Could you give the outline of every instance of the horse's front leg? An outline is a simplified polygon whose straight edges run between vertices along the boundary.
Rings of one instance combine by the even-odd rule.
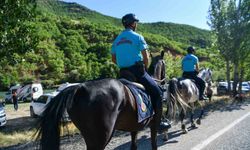
[[[182,109],[180,113],[181,127],[182,130],[185,135],[188,131],[186,128],[186,127],[183,121],[185,117],[185,115],[183,109]]]
[[[163,138],[162,138],[164,141],[168,141],[169,140],[168,133],[168,128],[167,130],[163,132]]]
[[[131,132],[131,150],[137,150],[137,132],[135,131],[133,132]]]
[[[194,122],[194,118],[193,120],[194,114],[194,103],[192,103],[191,106],[191,114],[190,118],[191,126],[192,128],[196,128],[196,124]]]
[[[201,124],[201,120],[204,113],[204,108],[200,102],[199,105],[201,110],[200,115],[196,122],[199,126]]]
[[[151,129],[151,140],[152,150],[157,150],[157,126],[156,125],[152,125],[150,129]]]

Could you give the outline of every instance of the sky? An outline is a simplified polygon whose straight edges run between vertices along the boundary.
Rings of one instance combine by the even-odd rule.
[[[139,18],[140,22],[147,23],[158,22],[160,21],[165,22],[169,22],[181,24],[186,24],[194,26],[203,29],[211,29],[207,24],[208,11],[210,3],[210,0],[62,0],[68,2],[75,2],[84,6],[90,9],[106,15],[118,18],[122,18],[125,14],[130,13],[134,13]]]

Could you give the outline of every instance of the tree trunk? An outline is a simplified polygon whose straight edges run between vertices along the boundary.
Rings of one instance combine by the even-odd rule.
[[[237,94],[237,86],[239,79],[239,67],[238,63],[234,63],[234,75],[233,90],[233,96],[236,96]]]
[[[241,64],[240,71],[240,75],[239,88],[238,86],[239,93],[242,93],[242,83],[244,80],[244,69]]]
[[[232,86],[231,88],[230,75],[230,63],[228,59],[226,61],[226,76],[228,84],[228,89],[227,94],[230,94],[231,90]]]

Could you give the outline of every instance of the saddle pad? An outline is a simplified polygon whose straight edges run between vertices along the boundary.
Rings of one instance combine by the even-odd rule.
[[[137,107],[137,111],[138,123],[139,123],[152,116],[153,114],[154,116],[154,112],[150,98],[150,96],[142,89],[136,86],[129,81],[125,79],[119,79],[121,82],[129,88],[131,92],[134,96],[136,101]]]

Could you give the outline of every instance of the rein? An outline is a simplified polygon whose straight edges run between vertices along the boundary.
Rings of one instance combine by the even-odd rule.
[[[166,78],[164,78],[161,80],[151,77],[155,80],[154,81],[162,83]]]

